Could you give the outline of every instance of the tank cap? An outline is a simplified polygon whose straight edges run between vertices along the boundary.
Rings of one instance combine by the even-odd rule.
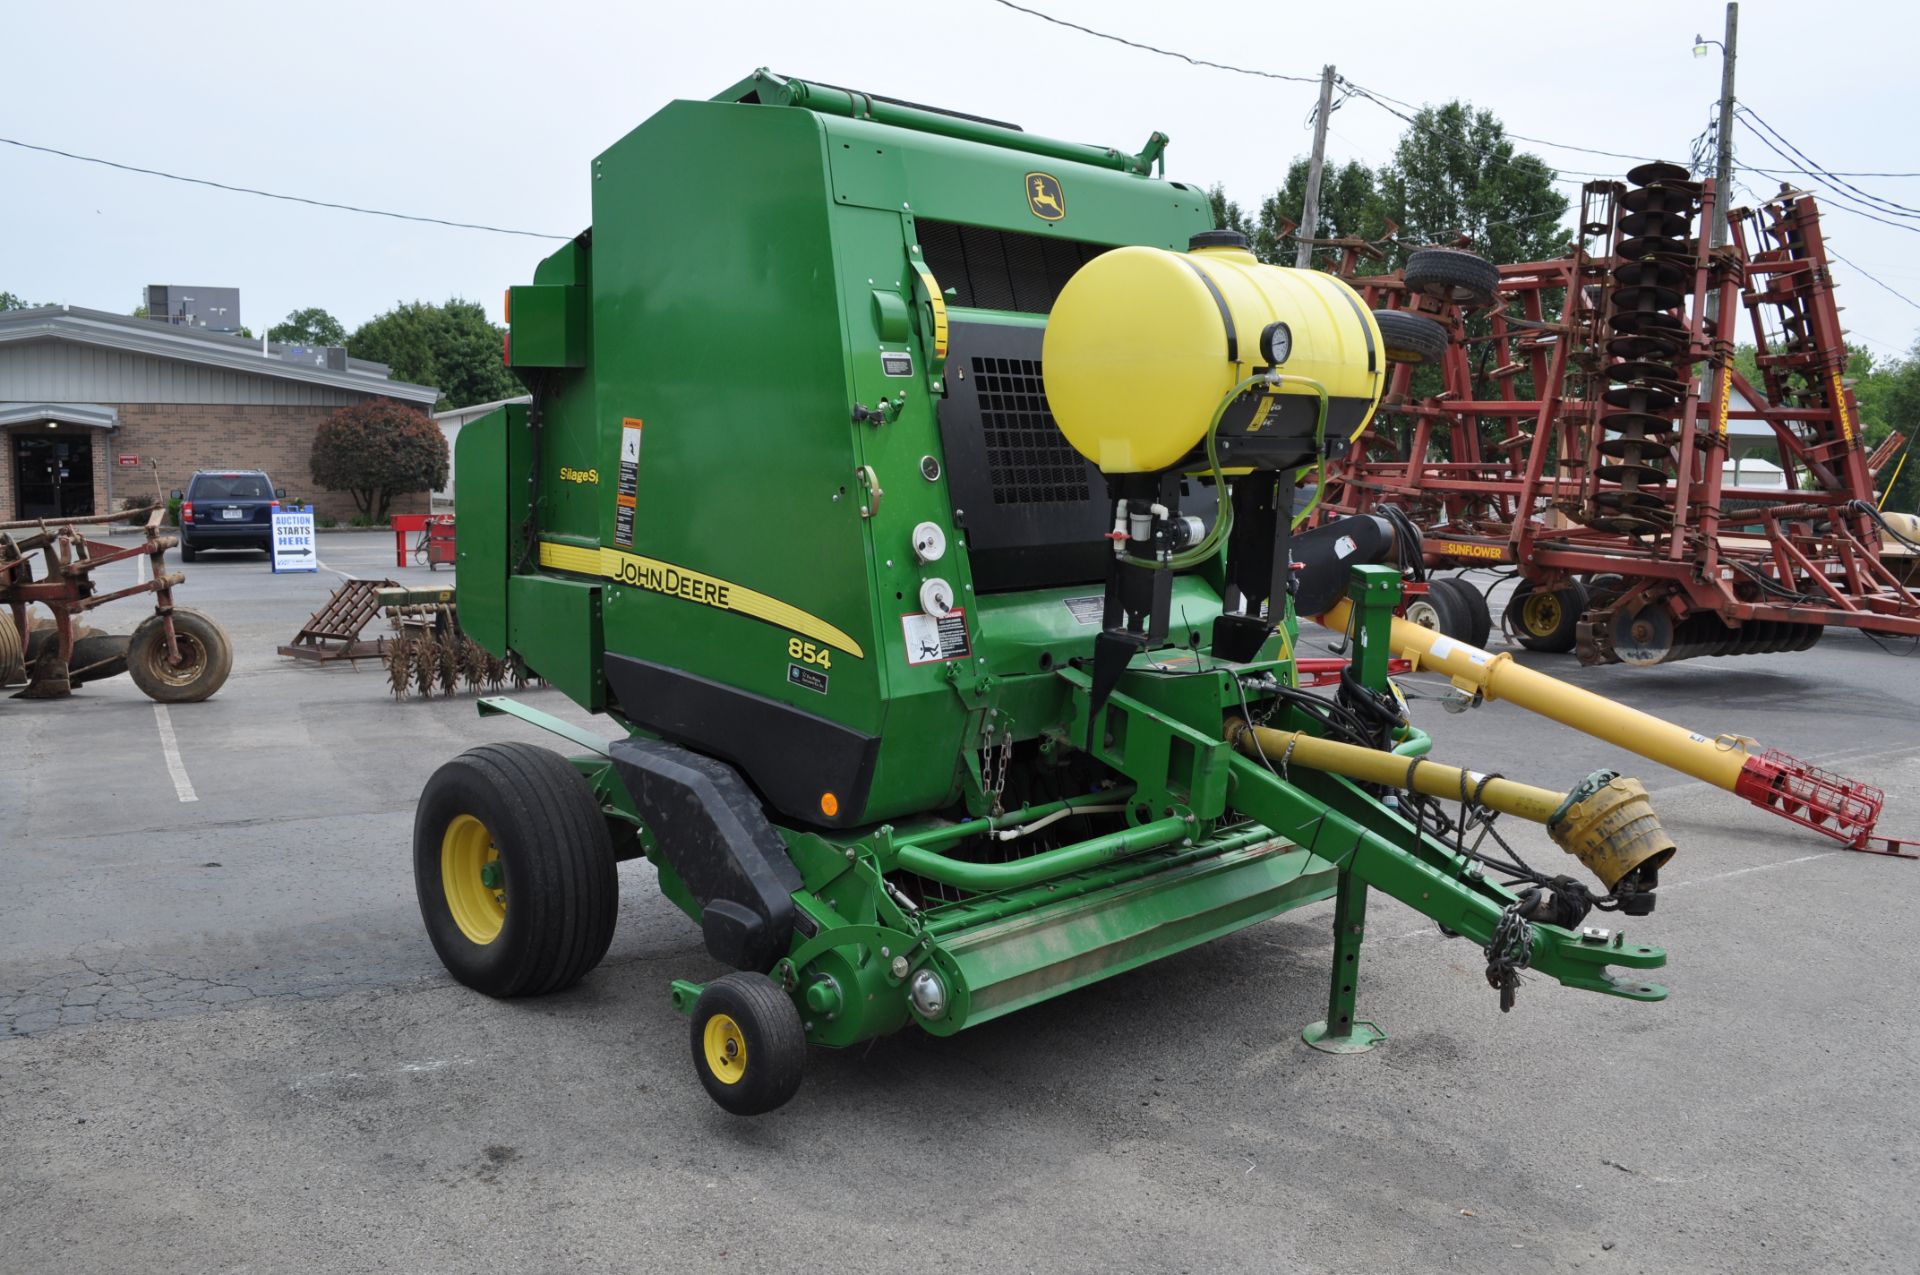
[[[1246,235],[1238,231],[1222,228],[1199,232],[1191,236],[1188,247],[1189,251],[1211,248],[1227,248],[1250,249],[1250,241]]]

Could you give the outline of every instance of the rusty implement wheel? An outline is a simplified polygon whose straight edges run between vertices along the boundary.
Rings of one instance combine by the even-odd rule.
[[[413,643],[413,662],[414,686],[423,698],[432,698],[437,679],[440,644],[430,635],[424,634]]]
[[[437,671],[440,690],[443,695],[450,696],[458,691],[462,664],[461,638],[449,637],[441,641],[438,653],[438,666]]]
[[[397,702],[403,701],[407,696],[411,684],[412,656],[412,641],[403,635],[397,635],[386,640],[384,652],[384,662],[391,690]]]
[[[24,649],[21,637],[15,628],[8,610],[0,609],[0,688],[25,679]]]
[[[1675,628],[1671,615],[1663,604],[1651,603],[1631,613],[1624,611],[1616,612],[1612,625],[1611,638],[1612,649],[1622,663],[1638,667],[1647,667],[1665,662],[1674,654]]]
[[[128,673],[140,691],[161,704],[196,702],[208,698],[223,685],[232,668],[232,646],[227,634],[211,617],[192,609],[174,608],[172,619],[179,660],[169,658],[164,617],[155,615],[140,623],[131,637],[126,656]]]

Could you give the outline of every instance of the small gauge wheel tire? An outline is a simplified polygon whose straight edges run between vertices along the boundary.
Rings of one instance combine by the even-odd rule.
[[[1447,349],[1449,338],[1448,329],[1439,321],[1424,315],[1399,310],[1376,310],[1372,312],[1381,332],[1385,356],[1389,362],[1419,366],[1435,364],[1441,361]]]
[[[1499,269],[1495,264],[1471,252],[1448,248],[1427,248],[1410,253],[1402,278],[1409,290],[1458,305],[1480,307],[1491,305],[1499,289]]]
[[[137,625],[126,648],[126,669],[138,690],[159,703],[183,703],[203,701],[221,688],[232,669],[232,642],[223,628],[212,618],[196,610],[176,607],[172,612],[173,628],[181,660],[177,665],[169,661],[164,618],[156,614]]]
[[[1575,649],[1578,621],[1588,608],[1588,596],[1585,587],[1575,582],[1553,590],[1539,590],[1529,582],[1523,582],[1515,591],[1506,608],[1505,617],[1520,644],[1529,649],[1552,653],[1564,653]]]
[[[549,749],[516,742],[478,745],[444,764],[428,779],[416,811],[413,852],[417,896],[429,938],[448,971],[460,982],[495,998],[545,995],[575,984],[600,962],[612,940],[618,908],[618,878],[604,814],[588,783],[567,760]]]
[[[1412,623],[1457,640],[1466,641],[1471,622],[1471,613],[1452,588],[1442,588],[1446,581],[1429,581],[1426,592],[1411,599],[1405,608],[1403,617]]]
[[[1485,648],[1492,634],[1492,618],[1485,596],[1465,578],[1456,576],[1429,580],[1429,593],[1438,590],[1451,593],[1457,600],[1465,615],[1465,626],[1462,632],[1448,634],[1473,646]]]
[[[727,1112],[742,1116],[764,1114],[784,1105],[799,1090],[804,1070],[806,1047],[804,1026],[794,1002],[766,974],[736,971],[707,984],[695,1002],[690,1024],[691,1049],[696,1072],[710,1097]]]
[[[24,651],[20,635],[15,627],[9,610],[0,610],[0,687],[25,679],[25,668]]]

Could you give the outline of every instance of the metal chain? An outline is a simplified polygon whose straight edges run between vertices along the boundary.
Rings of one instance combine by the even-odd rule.
[[[1009,726],[1002,736],[996,765],[993,755],[993,747],[990,734],[986,767],[993,772],[988,791],[992,799],[991,814],[996,817],[1004,812],[1002,798],[1014,740]]]
[[[1511,1011],[1520,982],[1519,971],[1530,966],[1533,932],[1531,924],[1521,916],[1519,900],[1515,900],[1504,909],[1485,950],[1487,961],[1486,975],[1489,985],[1499,992],[1502,1013]]]

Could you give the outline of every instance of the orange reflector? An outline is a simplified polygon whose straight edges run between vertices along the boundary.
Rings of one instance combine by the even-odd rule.
[[[836,795],[830,791],[821,795],[819,803],[822,813],[829,818],[835,817],[839,810],[839,803]]]
[[[510,324],[511,320],[510,310],[511,308],[511,289],[507,289],[503,294],[503,323]]]

